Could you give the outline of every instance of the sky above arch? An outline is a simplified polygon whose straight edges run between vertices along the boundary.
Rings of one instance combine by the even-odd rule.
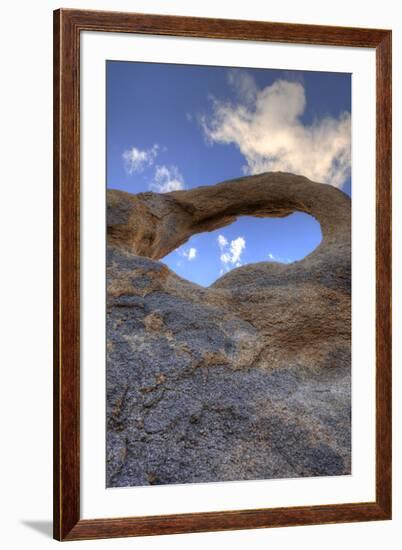
[[[330,184],[351,195],[350,165],[351,161],[351,74],[339,73],[180,65],[107,61],[106,79],[107,93],[107,187],[135,193],[147,191],[164,192],[215,184],[222,181],[250,174],[279,170],[305,175],[313,180]],[[297,213],[283,219],[241,217],[232,225],[213,232],[195,235],[185,244],[162,260],[179,275],[207,287],[224,273],[241,265],[263,261],[276,261],[287,263],[303,258],[319,244],[321,237],[319,224],[307,214]]]

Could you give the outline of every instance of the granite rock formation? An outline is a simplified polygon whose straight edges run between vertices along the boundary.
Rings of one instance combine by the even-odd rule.
[[[338,189],[287,173],[267,173],[204,187],[164,194],[144,193],[134,195],[114,190],[108,191],[107,204],[107,486],[124,486],[349,474],[351,467],[351,386],[351,216],[350,199]],[[270,262],[251,264],[234,269],[206,289],[182,279],[159,260],[184,243],[194,234],[212,230],[231,224],[238,216],[283,217],[296,211],[308,213],[320,222],[322,233],[322,243],[303,260],[286,265]]]

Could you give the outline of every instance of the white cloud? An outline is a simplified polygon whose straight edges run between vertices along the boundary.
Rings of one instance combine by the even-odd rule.
[[[286,171],[303,175],[313,180],[330,184],[341,189],[350,173],[351,155],[351,120],[350,113],[343,113],[337,118],[327,116],[306,126],[301,120],[306,106],[305,90],[301,82],[279,80],[259,91],[249,73],[237,71],[228,73],[229,82],[237,87],[238,103],[225,102],[213,99],[213,113],[211,117],[201,117],[200,121],[206,137],[211,143],[235,144],[248,162],[244,169],[245,174],[255,174],[267,171]]]
[[[183,255],[190,261],[196,258],[197,256],[197,249],[193,247],[192,247],[187,251],[185,251]]]
[[[150,184],[149,187],[151,190],[159,193],[164,193],[184,189],[184,180],[182,175],[179,171],[177,167],[173,165],[172,166],[158,165],[156,168],[153,180]]]
[[[223,253],[222,255],[221,253],[220,260],[225,264],[226,264],[230,262],[230,257],[229,253]]]
[[[230,252],[231,256],[230,261],[233,264],[238,264],[240,260],[241,255],[246,245],[245,240],[243,237],[239,237],[236,239],[231,241],[230,248]]]
[[[164,193],[183,189],[185,187],[183,177],[176,165],[165,166],[167,165],[156,165],[153,178],[149,185],[150,190],[160,193]],[[160,152],[166,151],[166,147],[155,144],[150,148],[142,150],[135,147],[125,151],[122,156],[125,166],[126,172],[131,175],[136,172],[143,172],[145,168],[152,166],[156,158]]]
[[[239,236],[239,237],[229,242],[224,236],[220,234],[217,239],[218,245],[221,251],[220,260],[222,264],[221,274],[226,271],[228,271],[234,267],[238,267],[242,265],[241,260],[241,256],[246,246],[246,242],[244,238]]]
[[[220,233],[217,240],[220,248],[223,249],[228,243],[227,239],[222,235]]]
[[[158,154],[160,148],[158,144],[154,144],[151,148],[143,150],[133,147],[130,149],[124,151],[122,155],[125,167],[127,173],[131,175],[135,172],[142,172],[145,167],[152,165],[154,161]]]
[[[196,259],[198,251],[195,247],[191,247],[188,249],[182,249],[180,248],[175,251],[181,256],[185,258],[189,261]],[[179,260],[178,265],[181,265],[181,263]]]

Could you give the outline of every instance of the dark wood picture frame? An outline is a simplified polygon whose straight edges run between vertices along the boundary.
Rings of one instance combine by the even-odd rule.
[[[54,537],[58,540],[70,540],[242,529],[391,519],[391,111],[391,30],[348,28],[248,21],[60,9],[54,12]],[[260,41],[370,48],[376,49],[376,496],[375,501],[329,505],[240,510],[139,517],[80,519],[80,35],[81,31],[94,31]]]

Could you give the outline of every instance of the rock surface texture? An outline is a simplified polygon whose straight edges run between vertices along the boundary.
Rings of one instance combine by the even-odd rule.
[[[287,173],[267,173],[225,182],[212,186],[164,194],[144,193],[136,195],[110,190],[107,199],[108,248],[107,259],[107,487],[121,486],[340,475],[351,472],[351,216],[350,199],[336,188]],[[159,260],[185,242],[194,234],[212,230],[231,224],[238,216],[283,217],[296,211],[305,212],[315,217],[321,225],[322,241],[315,251],[302,260],[287,265],[269,262],[251,264],[233,269],[207,289],[182,279]]]

